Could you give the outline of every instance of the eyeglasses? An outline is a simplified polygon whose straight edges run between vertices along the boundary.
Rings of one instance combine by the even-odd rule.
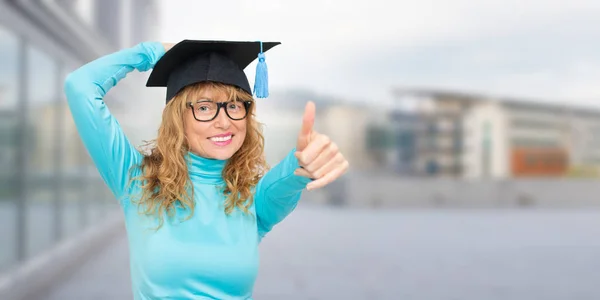
[[[227,116],[233,120],[241,120],[245,118],[250,110],[253,101],[239,101],[219,102],[215,102],[205,99],[187,102],[187,106],[192,109],[192,112],[196,120],[202,122],[206,122],[214,120],[218,115],[222,107],[223,107]]]

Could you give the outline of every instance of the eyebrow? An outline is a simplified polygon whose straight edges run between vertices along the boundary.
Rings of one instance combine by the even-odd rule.
[[[200,98],[195,100],[197,102],[211,102],[215,103],[216,102],[221,103],[237,101],[242,102],[242,100],[238,99],[239,98],[233,99],[232,99],[225,101],[214,101],[213,99],[207,98]]]

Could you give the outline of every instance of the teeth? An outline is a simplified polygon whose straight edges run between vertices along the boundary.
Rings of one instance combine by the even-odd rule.
[[[229,136],[219,137],[213,137],[209,139],[216,142],[222,142],[230,140],[232,137],[230,134]]]

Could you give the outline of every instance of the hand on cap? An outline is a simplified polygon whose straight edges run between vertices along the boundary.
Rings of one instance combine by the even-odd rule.
[[[305,109],[302,126],[298,137],[296,150],[295,154],[299,162],[300,168],[296,170],[293,174],[313,179],[315,180],[307,185],[307,189],[310,190],[323,187],[332,182],[345,173],[348,169],[349,163],[340,152],[336,144],[330,140],[328,136],[320,134],[313,130],[315,115],[315,104],[312,102],[308,102]]]
[[[170,43],[162,42],[163,47],[165,48],[165,52],[170,50],[175,44],[176,43]]]

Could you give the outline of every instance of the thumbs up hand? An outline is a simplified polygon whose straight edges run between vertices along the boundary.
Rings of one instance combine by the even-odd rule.
[[[298,137],[296,150],[295,154],[299,162],[300,167],[293,174],[310,178],[315,180],[307,185],[307,189],[311,190],[323,187],[332,182],[345,173],[348,169],[349,163],[340,152],[336,144],[330,140],[328,136],[320,134],[313,130],[315,115],[315,104],[312,102],[308,102],[305,109],[302,126]]]

